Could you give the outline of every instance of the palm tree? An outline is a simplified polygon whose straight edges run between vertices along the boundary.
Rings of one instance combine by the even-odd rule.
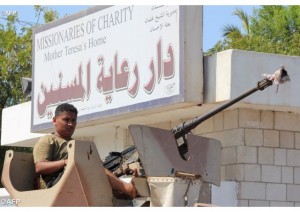
[[[238,40],[240,40],[246,37],[249,37],[250,33],[250,28],[249,17],[246,12],[245,12],[241,9],[236,8],[232,15],[235,15],[239,17],[242,23],[242,27],[244,32],[244,35],[242,32],[240,28],[234,25],[230,24],[224,26],[222,30],[224,39],[223,41],[218,41],[214,46],[214,47],[208,50],[205,55],[210,55],[217,52],[228,49],[228,48],[232,48],[232,42]]]
[[[249,18],[249,17],[246,12],[241,9],[239,9],[237,8],[233,13],[233,15],[235,15],[239,17],[242,23],[243,30],[244,30],[246,35],[249,35],[250,33]]]
[[[228,25],[224,26],[222,30],[223,32],[223,37],[231,37],[229,36],[233,34],[242,35],[241,31],[240,30],[237,26],[231,25]]]
[[[219,41],[211,48],[206,52],[204,54],[205,56],[209,56],[217,52],[219,52],[225,49],[224,43],[225,45],[224,41],[220,41],[222,40]]]
[[[241,9],[239,9],[237,8],[233,13],[233,15],[235,15],[239,17],[241,21],[243,30],[244,30],[246,36],[250,34],[249,17],[246,12]],[[226,25],[223,29],[223,36],[226,37],[233,33],[242,35],[242,33],[240,29],[236,26],[232,25]]]

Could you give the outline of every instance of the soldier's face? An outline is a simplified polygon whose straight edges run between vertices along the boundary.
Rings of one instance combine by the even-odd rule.
[[[71,139],[72,136],[75,130],[77,123],[77,117],[76,113],[70,112],[62,112],[57,116],[53,118],[53,123],[55,127],[57,133],[63,138],[67,140]]]

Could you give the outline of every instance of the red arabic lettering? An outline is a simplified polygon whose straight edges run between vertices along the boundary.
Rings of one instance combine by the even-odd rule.
[[[157,81],[159,85],[160,82],[162,77],[162,59],[161,61],[162,55],[161,40],[160,38],[159,41],[157,44],[157,60],[158,66],[157,64],[158,70],[158,77]]]
[[[89,61],[87,65],[87,83],[86,87],[87,85],[86,89],[87,93],[86,91],[87,97],[86,95],[87,98],[85,99],[89,100],[90,95],[91,91],[90,82],[91,75],[90,70],[90,65],[91,61]]]
[[[139,87],[139,74],[137,64],[135,64],[134,69],[134,75],[130,75],[130,77],[134,77],[135,81],[134,79],[134,82],[131,87],[129,87],[128,91],[129,95],[133,98],[137,95]]]
[[[114,57],[114,61],[113,62],[114,66],[111,65],[109,69],[109,74],[105,75],[104,72],[104,58],[105,57],[101,56],[98,58],[98,62],[100,67],[100,72],[97,78],[97,89],[100,93],[107,94],[112,93],[114,90],[119,91],[123,90],[128,89],[128,92],[129,96],[134,97],[136,96],[138,89],[139,82],[139,78],[138,69],[136,65],[135,66],[132,74],[130,74],[130,69],[128,64],[128,60],[126,59],[123,60],[120,66],[120,70],[118,70],[118,53],[116,53]],[[129,85],[129,81],[130,77],[133,77],[134,81],[132,85],[130,87]]]
[[[115,86],[116,90],[123,90],[128,88],[129,70],[128,66],[128,62],[129,61],[125,60],[121,63],[121,69],[122,70],[118,71],[118,66],[117,61],[118,63],[117,53],[115,56]]]
[[[136,63],[131,73],[130,70],[129,63],[126,58],[121,62],[120,67],[118,63],[119,59],[118,57],[118,53],[115,53],[113,60],[112,65],[110,65],[108,74],[105,74],[105,69],[104,64],[105,58],[101,55],[98,59],[98,63],[100,67],[100,71],[97,77],[97,90],[101,93],[106,94],[110,94],[115,91],[119,91],[127,89],[128,95],[133,98],[136,96],[139,90],[140,81],[139,76],[139,69]],[[157,81],[158,85],[162,79],[168,79],[173,78],[175,74],[174,67],[174,56],[173,49],[171,44],[168,45],[166,57],[167,58],[163,59],[162,52],[162,42],[160,38],[156,46],[156,60],[157,64],[156,66],[155,61],[152,57],[148,67],[149,68],[150,76],[147,82],[143,85],[145,93],[151,94],[155,87]],[[131,85],[128,83],[131,82]]]
[[[163,60],[162,55],[161,38],[157,44],[157,83],[159,84],[161,80],[162,76],[164,76],[164,79],[168,79],[173,78],[175,74],[174,67],[174,56],[173,49],[171,44],[168,45],[167,59]],[[155,85],[155,66],[153,58],[152,57],[150,64],[149,63],[150,77],[145,85],[144,83],[144,89],[146,93],[150,94],[153,92]]]
[[[148,82],[144,85],[144,89],[146,93],[151,94],[153,92],[155,85],[155,72],[154,61],[152,58],[149,66],[150,71],[150,75],[151,74]]]
[[[53,84],[50,85],[50,89],[47,89],[44,85],[42,81],[41,85],[41,92],[44,96],[43,100],[41,94],[38,94],[37,105],[37,109],[39,117],[43,117],[46,115],[47,109],[51,106],[56,105],[63,102],[73,101],[77,101],[79,100],[83,101],[85,96],[89,99],[90,93],[90,61],[87,66],[87,83],[86,88],[84,88],[82,78],[82,68],[81,64],[78,68],[78,75],[65,86],[62,85],[62,81],[63,75],[61,72],[59,75],[59,86],[56,88],[53,87]]]
[[[173,78],[175,74],[174,69],[174,60],[173,49],[171,44],[169,44],[168,49],[168,53],[167,58],[169,59],[164,60],[164,79],[168,79]]]
[[[97,81],[97,88],[99,92],[103,92],[105,94],[114,92],[113,91],[113,69],[112,64],[109,69],[109,73],[106,75],[105,76],[104,69],[104,57],[102,56],[100,56],[98,60],[100,67],[101,65],[99,76],[98,74]]]

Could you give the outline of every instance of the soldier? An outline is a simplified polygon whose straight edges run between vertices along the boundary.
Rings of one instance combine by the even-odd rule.
[[[71,140],[77,124],[77,116],[78,112],[76,108],[72,105],[67,103],[63,103],[57,107],[55,111],[55,115],[52,120],[55,128],[55,132],[49,135],[46,135],[40,138],[38,142],[34,145],[33,154],[34,160],[36,173],[40,175],[40,184],[39,188],[43,189],[52,187],[58,182],[60,178],[63,174],[65,167],[68,163],[68,159],[67,144]],[[128,198],[132,199],[136,197],[137,193],[136,189],[132,183],[128,183],[124,182],[118,178],[111,172],[109,170],[105,169],[106,174],[113,190],[113,194],[118,198],[128,199]]]

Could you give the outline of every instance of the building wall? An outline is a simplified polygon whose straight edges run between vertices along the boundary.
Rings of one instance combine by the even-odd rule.
[[[195,129],[194,134],[200,135],[220,140],[222,144],[222,164],[221,169],[222,177],[222,181],[237,181],[237,194],[238,206],[300,206],[300,127],[299,122],[300,118],[299,114],[284,112],[268,111],[252,109],[239,108],[237,109],[224,111],[204,122]]]
[[[251,206],[255,207],[268,206],[300,206],[300,124],[300,115],[289,112],[283,112],[242,108],[238,108],[231,110],[226,110],[207,120],[200,124],[193,132],[194,134],[217,139],[221,142],[222,146],[221,178],[222,182],[233,181],[238,186],[232,186],[230,191],[227,187],[224,195],[232,195],[236,192],[236,197],[231,197],[231,199],[237,199],[237,205],[226,205],[229,206]],[[179,121],[161,123],[153,126],[170,130],[170,126],[174,126],[184,120],[177,120]],[[131,143],[129,136],[127,143]]]
[[[201,123],[198,127],[193,130],[194,134],[216,139],[220,141],[222,145],[221,180],[221,194],[232,202],[220,206],[248,206],[252,207],[271,206],[300,206],[300,124],[300,115],[296,113],[268,110],[264,110],[244,108],[241,107],[224,111]],[[106,148],[120,150],[134,144],[127,129],[116,129],[114,136],[109,139],[112,146]],[[170,129],[182,122],[194,118],[194,116],[189,118],[159,123],[150,126],[165,129]],[[206,196],[203,202],[207,202],[215,198],[220,198],[216,201],[222,204],[222,195],[214,193],[212,188],[208,195],[206,187]],[[229,184],[230,180],[235,184]],[[227,188],[223,187],[224,184]]]

